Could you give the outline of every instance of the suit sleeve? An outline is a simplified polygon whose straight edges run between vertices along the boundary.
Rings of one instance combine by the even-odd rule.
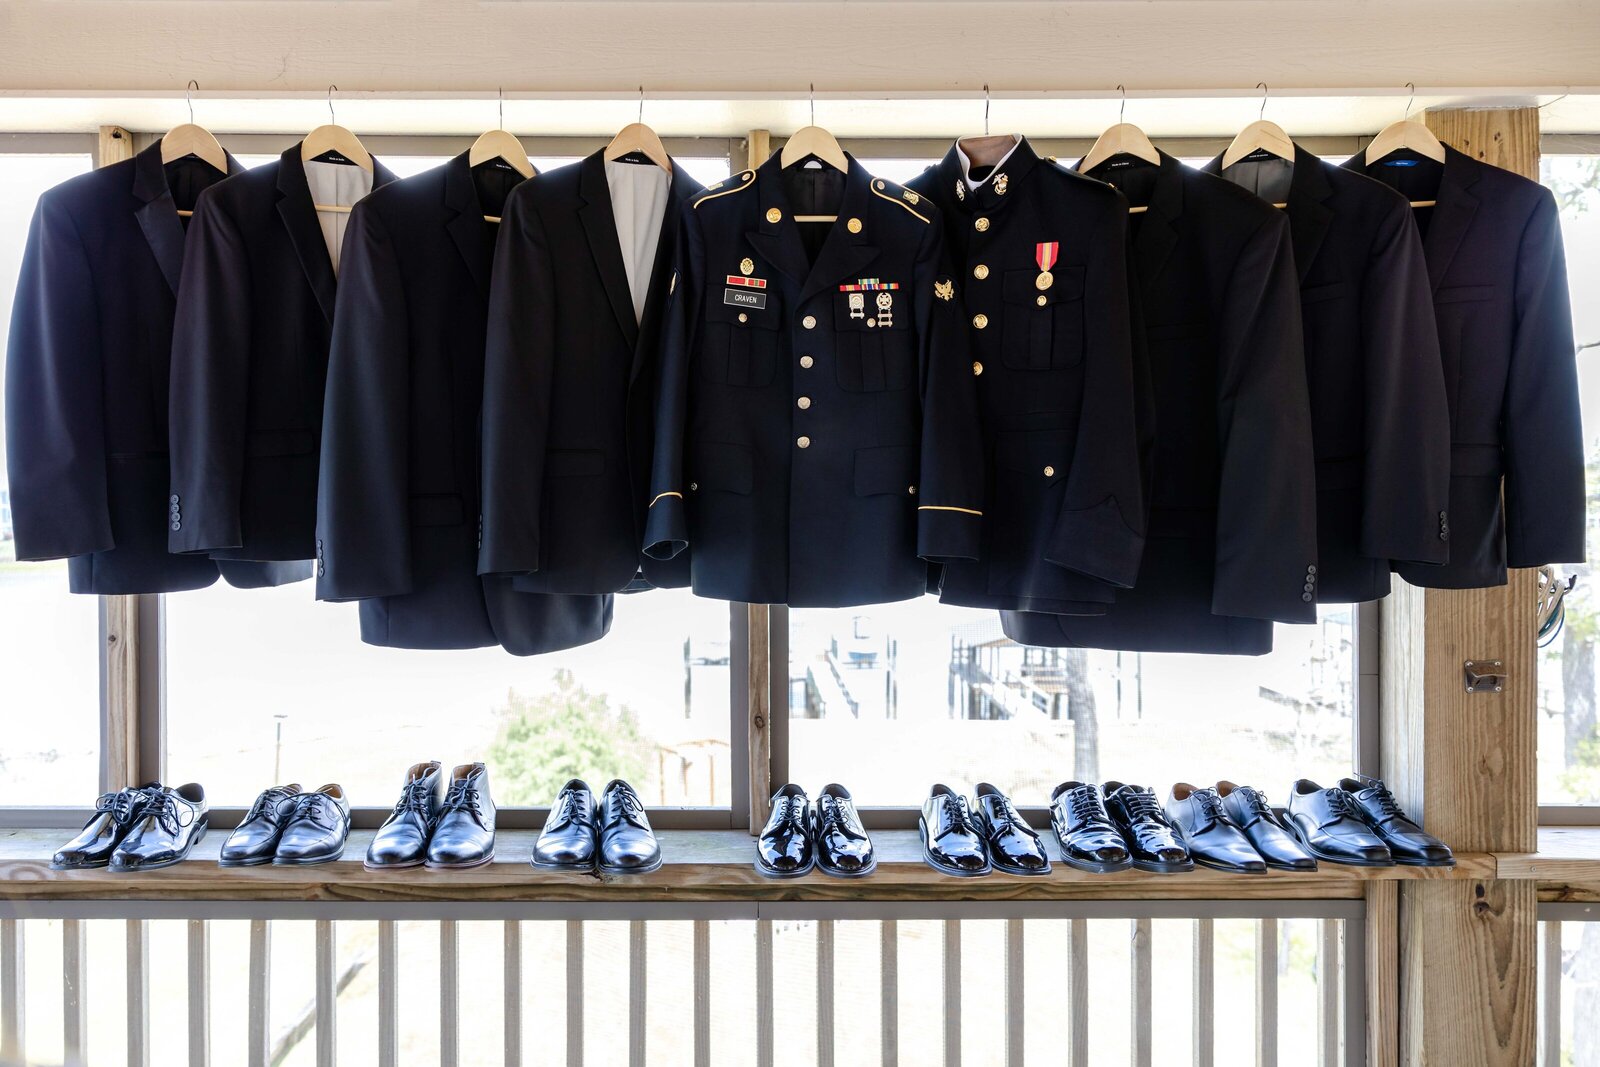
[[[339,601],[406,594],[412,590],[409,478],[410,355],[407,301],[394,249],[379,214],[366,203],[354,208],[341,251],[341,269],[325,393],[318,494],[317,536],[321,562],[315,592],[318,600]]]
[[[697,345],[704,266],[703,242],[691,203],[683,209],[662,334],[656,401],[655,440],[643,552],[655,560],[670,560],[690,546],[684,498],[684,436],[687,428],[689,367]]]
[[[945,269],[942,221],[935,215],[926,233],[914,270],[913,299],[918,329],[922,407],[918,499],[918,555],[932,562],[978,559],[981,544],[985,485],[984,449],[965,317],[959,299],[939,297],[938,291],[953,293],[956,276]]]
[[[1298,288],[1287,219],[1280,216],[1267,219],[1246,243],[1231,273],[1219,322],[1217,429],[1221,455],[1212,613],[1219,615],[1301,623],[1315,622],[1316,541],[1314,467]]]
[[[1082,389],[1077,439],[1060,509],[1044,556],[1048,561],[1119,587],[1133,586],[1145,546],[1145,522],[1130,315],[1126,210],[1119,202],[1113,206],[1091,247],[1103,249],[1103,260],[1091,262],[1085,282],[1084,306],[1097,310],[1086,318]]]
[[[180,528],[169,532],[169,550],[175,553],[204,553],[243,545],[240,511],[245,450],[251,337],[249,259],[238,230],[208,190],[199,197],[186,240],[184,269],[178,293],[171,366],[169,435],[172,491],[183,508]]]
[[[1538,202],[1525,228],[1518,256],[1514,298],[1516,322],[1503,415],[1507,560],[1509,567],[1534,567],[1552,563],[1582,562],[1585,558],[1585,475],[1574,336],[1558,213],[1551,193],[1540,189]]]
[[[1423,246],[1408,205],[1398,197],[1381,223],[1371,252],[1362,295],[1362,323],[1365,450],[1360,545],[1363,557],[1436,564],[1448,561],[1448,543],[1439,537],[1441,514],[1446,511],[1449,497],[1451,432],[1441,356]]]
[[[538,212],[524,196],[512,196],[496,248],[490,296],[482,420],[483,480],[483,535],[477,568],[481,574],[529,574],[540,568],[542,503],[551,398],[555,369],[555,263]]]
[[[30,226],[13,311],[6,365],[6,446],[17,559],[26,560],[57,559],[113,549],[114,543],[109,512],[104,428],[102,356],[93,276],[89,260],[71,215],[48,194],[39,203]]]

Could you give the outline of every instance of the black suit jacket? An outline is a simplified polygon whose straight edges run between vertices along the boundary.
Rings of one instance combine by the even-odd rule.
[[[1585,559],[1585,476],[1573,329],[1557,208],[1552,194],[1537,183],[1447,147],[1443,165],[1412,155],[1367,166],[1362,155],[1343,164],[1392,185],[1411,200],[1437,200],[1437,207],[1416,212],[1424,243],[1449,404],[1451,468],[1448,520],[1438,531],[1449,538],[1449,562],[1442,568],[1397,564],[1395,570],[1415,586],[1465,588],[1505,584],[1506,569]]]
[[[951,277],[940,272],[943,238],[935,207],[912,192],[870,175],[852,158],[846,175],[829,168],[783,170],[777,153],[761,167],[712,186],[685,210],[665,330],[650,509],[644,550],[659,560],[689,550],[693,590],[704,597],[805,606],[844,606],[909,599],[926,592],[928,560],[975,559],[980,541],[983,453],[969,355]],[[836,223],[800,226],[793,216],[836,213]]]
[[[1096,170],[1149,209],[1133,217],[1134,258],[1154,395],[1154,457],[1148,538],[1138,579],[1103,616],[1079,618],[1020,612],[1002,613],[1004,631],[1021,643],[1137,650],[1260,654],[1271,649],[1272,621],[1314,622],[1317,575],[1314,470],[1297,286],[1287,217],[1232,183],[1190,169],[1163,152],[1159,168],[1118,155]]]
[[[209,586],[217,579],[218,564],[206,558],[169,555],[168,382],[175,295],[185,264],[185,226],[177,210],[190,207],[202,188],[225,177],[192,155],[163,167],[159,141],[133,158],[69,180],[41,196],[29,233],[14,305],[6,372],[7,452],[17,557],[24,560],[68,558],[69,586],[72,592],[113,595],[172,592]],[[221,569],[233,585],[244,587],[275,585],[307,577],[307,566],[226,562]],[[229,156],[230,175],[243,169]]]
[[[643,315],[637,321],[613,213],[603,151],[539,176],[511,194],[495,255],[483,419],[485,503],[481,573],[515,574],[517,589],[542,592],[607,593],[643,586],[640,567],[655,584],[687,585],[686,568],[652,560],[641,553],[654,435],[653,401],[662,312],[669,286],[679,210],[702,186],[675,164]]]
[[[980,558],[944,566],[940,600],[958,605],[1081,614],[1102,614],[1118,588],[1133,586],[1144,547],[1145,522],[1136,408],[1127,254],[1127,202],[1109,186],[1039,158],[1024,139],[981,185],[968,191],[956,147],[907,186],[938,205],[945,225],[946,247],[966,314],[982,420],[989,481]]]
[[[228,179],[201,194],[191,224],[188,270],[179,289],[171,380],[171,492],[177,509],[168,534],[173,552],[209,554],[218,559],[296,560],[314,558],[318,460],[323,394],[336,294],[335,272],[317,218],[297,142],[277,160]],[[389,183],[395,176],[374,158],[373,188]]]
[[[324,411],[317,521],[318,600],[359,600],[362,638],[370,644],[412,648],[466,648],[497,644],[522,656],[572,647],[603,637],[611,623],[612,597],[514,594],[508,578],[479,578],[475,567],[479,540],[478,433],[494,234],[484,215],[495,216],[520,174],[487,166],[475,176],[465,152],[439,167],[376,191],[355,206],[343,245]]]
[[[1250,188],[1253,176],[1269,183],[1254,189],[1269,201],[1286,202],[1300,288],[1306,364],[1317,470],[1317,600],[1323,603],[1368,601],[1389,593],[1390,559],[1437,565],[1448,558],[1448,543],[1442,538],[1449,493],[1449,418],[1422,244],[1406,201],[1387,187],[1325,161],[1297,146],[1294,160],[1242,161],[1223,176],[1220,155],[1202,169]],[[1272,185],[1287,178],[1286,194]]]

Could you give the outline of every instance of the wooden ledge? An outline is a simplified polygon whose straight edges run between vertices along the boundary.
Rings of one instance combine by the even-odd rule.
[[[1530,879],[1545,882],[1579,882],[1600,883],[1600,827],[1579,827],[1549,826],[1538,829],[1538,851],[1531,853],[1495,853],[1498,877],[1504,879]]]
[[[73,831],[0,830],[0,900],[218,900],[426,902],[719,901],[1034,901],[1159,899],[1360,899],[1368,882],[1382,880],[1493,878],[1496,861],[1487,854],[1460,855],[1455,869],[1360,868],[1325,865],[1315,873],[1270,872],[1253,876],[1203,870],[1177,875],[1136,872],[1097,876],[1057,865],[1050,876],[955,878],[936,873],[922,861],[916,831],[877,831],[873,835],[879,858],[878,871],[864,879],[840,879],[816,873],[797,879],[768,879],[753,870],[754,839],[743,831],[660,831],[666,864],[651,875],[617,877],[540,871],[527,862],[537,835],[534,831],[501,831],[494,862],[474,870],[439,872],[420,869],[389,872],[366,871],[361,861],[373,833],[355,830],[341,860],[313,867],[220,868],[214,863],[226,834],[213,830],[182,865],[142,874],[115,874],[105,871],[61,872],[49,869],[49,856]]]

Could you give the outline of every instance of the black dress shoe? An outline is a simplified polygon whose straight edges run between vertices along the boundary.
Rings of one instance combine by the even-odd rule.
[[[876,869],[875,851],[848,790],[840,784],[828,784],[820,793],[816,803],[815,836],[817,870],[838,877],[864,877]]]
[[[585,781],[572,778],[558,793],[536,843],[531,861],[533,866],[544,869],[575,871],[594,871],[598,852],[598,827],[593,796]]]
[[[1291,871],[1313,871],[1317,869],[1317,860],[1283,822],[1260,790],[1220,780],[1215,786],[1224,810],[1240,826],[1268,867]]]
[[[408,771],[400,797],[391,813],[380,827],[369,846],[363,866],[370,870],[387,870],[417,867],[424,865],[429,839],[437,816],[442,790],[441,765],[437,761],[414,764]]]
[[[466,869],[489,863],[494,858],[496,808],[490,794],[485,764],[479,762],[456,767],[452,773],[452,781],[427,849],[426,867],[438,869]]]
[[[1175,827],[1171,824],[1152,790],[1140,786],[1111,781],[1101,786],[1107,814],[1121,834],[1137,869],[1161,873],[1187,872],[1194,869],[1194,862]]]
[[[955,876],[968,877],[989,875],[992,869],[984,839],[980,833],[964,798],[942,784],[935,784],[923,805],[919,819],[924,860],[935,870]]]
[[[984,840],[993,870],[1016,875],[1044,875],[1050,873],[1051,867],[1038,833],[1025,821],[1007,796],[988,782],[977,785],[973,814],[978,830]]]
[[[1062,861],[1073,868],[1093,873],[1108,873],[1132,869],[1132,859],[1122,835],[1108,815],[1098,787],[1091,783],[1068,781],[1057,786],[1051,797],[1051,823],[1060,849]]]
[[[149,793],[162,789],[159,783],[151,783],[145,786],[104,793],[97,798],[94,812],[77,835],[53,855],[50,866],[58,870],[93,869],[107,866],[115,850],[138,819],[150,798]]]
[[[662,865],[662,854],[640,799],[629,783],[615,778],[603,791],[599,808],[599,826],[598,869],[601,873],[617,875],[650,873]]]
[[[196,782],[173,788],[151,786],[145,790],[146,802],[130,829],[110,857],[108,869],[119,872],[139,872],[169,867],[182,861],[205,835],[208,824],[208,808],[203,788]]]
[[[755,869],[764,876],[778,878],[802,876],[813,869],[815,859],[810,802],[802,788],[792,783],[782,787],[773,795],[771,815],[758,839]]]
[[[252,866],[271,863],[285,824],[285,817],[293,806],[295,796],[301,792],[300,784],[295,783],[269,788],[260,794],[242,821],[236,826],[222,846],[218,863],[222,867]]]
[[[1317,859],[1340,864],[1384,868],[1395,864],[1388,847],[1367,823],[1354,797],[1339,787],[1324,789],[1308,779],[1299,779],[1291,786],[1287,811],[1291,825],[1299,839]]]
[[[350,823],[349,804],[340,785],[328,784],[315,791],[297,795],[284,821],[284,828],[273,858],[274,865],[311,865],[334,861],[341,857],[346,844]]]
[[[1267,865],[1243,830],[1227,813],[1215,789],[1193,787],[1187,783],[1178,783],[1173,786],[1165,805],[1165,810],[1169,820],[1180,832],[1193,860],[1198,864],[1217,870],[1246,874],[1266,873]]]
[[[1409,866],[1453,867],[1455,863],[1452,850],[1436,838],[1428,834],[1405,814],[1381,780],[1360,775],[1357,779],[1346,778],[1340,781],[1340,788],[1352,797],[1369,826],[1387,846],[1396,863]]]

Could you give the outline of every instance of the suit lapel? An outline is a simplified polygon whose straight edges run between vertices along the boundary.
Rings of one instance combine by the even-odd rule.
[[[800,298],[801,304],[840,280],[858,272],[879,257],[879,247],[869,237],[875,227],[864,225],[855,233],[850,233],[847,220],[857,219],[866,224],[870,215],[869,206],[871,176],[850,156],[845,187],[838,214],[801,290]]]
[[[1446,160],[1433,217],[1429,222],[1425,245],[1425,253],[1432,289],[1437,293],[1475,217],[1479,201],[1468,189],[1477,177],[1472,171],[1474,161],[1446,145]]]
[[[798,289],[804,285],[809,271],[809,264],[784,189],[779,153],[774,153],[759,169],[756,178],[759,201],[755,228],[746,232],[747,238],[756,251]]]
[[[176,293],[181,278],[184,238],[183,227],[166,180],[161,157],[161,145],[159,140],[136,155],[133,194],[142,204],[135,212],[138,222],[164,277],[172,291]]]
[[[445,205],[449,216],[446,226],[466,266],[482,293],[487,296],[489,289],[492,247],[488,238],[485,221],[471,172],[468,153],[462,153],[445,163]]]
[[[637,346],[639,331],[613,213],[609,184],[606,177],[603,152],[595,152],[580,163],[580,196],[583,201],[578,214],[615,318],[630,348]]]
[[[336,289],[335,275],[307,181],[300,145],[296,143],[281,153],[277,181],[279,196],[277,208],[307,280],[327,321],[332,322],[334,312]]]
[[[1293,250],[1299,281],[1304,282],[1332,223],[1334,213],[1326,202],[1332,191],[1325,174],[1323,161],[1297,145],[1295,162],[1287,204]]]
[[[675,242],[680,212],[685,202],[701,188],[674,160],[672,179],[652,267],[645,305],[640,321],[639,338],[635,341],[629,379],[630,383],[637,377],[645,361],[652,353],[646,350],[646,341],[657,336],[667,294],[667,287],[662,281],[670,277],[675,250]]]
[[[1153,287],[1177,242],[1178,235],[1175,223],[1183,209],[1182,178],[1178,168],[1182,166],[1176,159],[1163,152],[1154,190],[1143,219],[1137,223],[1138,232],[1134,242],[1134,256],[1142,286]]]

